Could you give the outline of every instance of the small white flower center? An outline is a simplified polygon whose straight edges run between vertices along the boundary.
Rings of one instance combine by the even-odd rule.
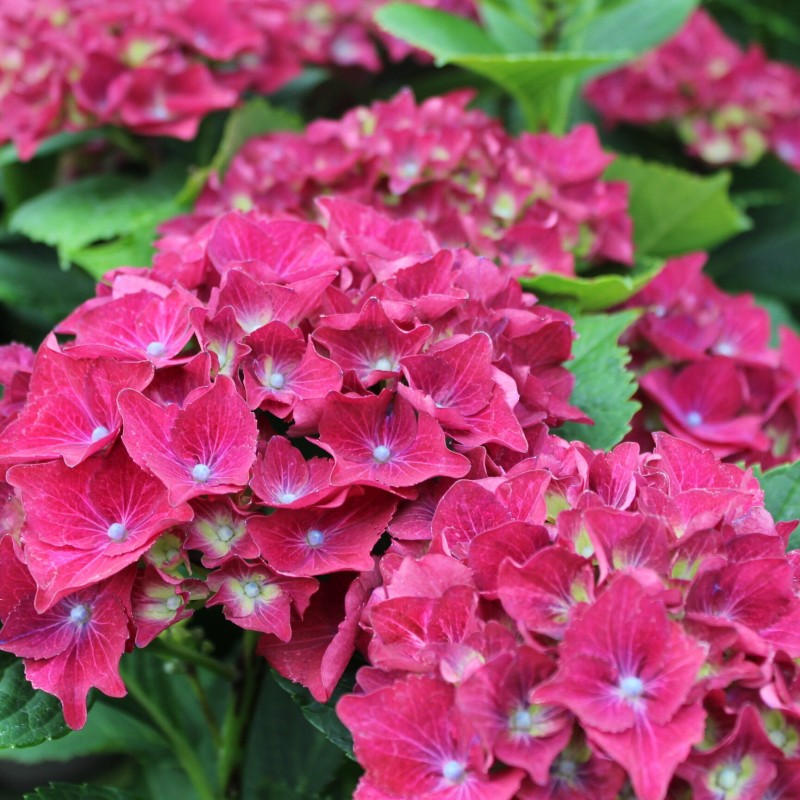
[[[587,558],[591,557],[594,553],[594,549],[591,544],[587,544],[581,549],[580,554],[582,557]]]
[[[228,525],[223,525],[219,527],[217,532],[218,538],[223,542],[228,542],[235,536],[233,529]]]
[[[84,604],[78,604],[71,609],[70,614],[70,621],[75,624],[80,625],[86,624],[90,618],[90,611]]]
[[[644,692],[644,685],[642,680],[635,676],[626,676],[620,680],[619,687],[620,694],[626,699],[638,699]]]
[[[279,390],[283,388],[285,384],[285,378],[283,374],[278,372],[271,373],[269,380],[269,384],[271,388]]]
[[[110,432],[108,428],[102,425],[97,425],[99,426],[95,427],[91,434],[91,440],[93,443],[109,435]]]
[[[387,356],[381,356],[374,364],[374,369],[380,371],[394,371],[394,367],[392,362]]]
[[[513,731],[524,732],[522,731],[528,732],[532,726],[533,721],[532,716],[527,709],[519,709],[511,715],[510,722],[510,727]]]
[[[699,412],[695,411],[691,411],[687,413],[685,418],[688,425],[692,427],[697,427],[703,423],[703,417]]]
[[[260,587],[257,582],[253,581],[248,581],[243,587],[244,594],[249,598],[253,599],[259,596],[260,592]]]
[[[452,759],[445,762],[442,767],[442,776],[448,781],[452,783],[459,783],[465,776],[465,768],[459,761]]]
[[[319,547],[323,544],[325,536],[323,532],[317,529],[313,529],[307,533],[306,540],[309,546],[314,548]]]
[[[173,612],[178,610],[183,604],[182,598],[176,595],[173,595],[167,599],[165,604],[168,610]]]
[[[209,478],[211,474],[210,466],[200,463],[194,466],[192,470],[192,476],[194,480],[200,483],[206,482]]]
[[[280,492],[277,498],[278,502],[284,504],[288,504],[293,502],[297,499],[297,495],[292,492]]]
[[[162,342],[158,341],[151,341],[147,346],[146,350],[147,354],[153,357],[163,357],[167,351],[165,346]]]
[[[379,463],[385,463],[390,460],[392,454],[390,450],[386,445],[380,445],[375,447],[373,451],[373,456],[375,460]]]
[[[787,741],[787,737],[784,731],[780,730],[774,730],[769,732],[769,739],[776,747],[781,748],[785,746]]]
[[[116,522],[110,525],[107,530],[107,534],[110,539],[115,542],[122,542],[126,537],[128,532],[124,524]]]
[[[730,343],[726,342],[721,342],[714,348],[719,355],[726,356],[730,357],[735,355],[737,351],[736,347]]]
[[[716,784],[722,789],[727,791],[733,789],[737,786],[739,778],[739,773],[733,766],[726,766],[721,769],[717,777]]]

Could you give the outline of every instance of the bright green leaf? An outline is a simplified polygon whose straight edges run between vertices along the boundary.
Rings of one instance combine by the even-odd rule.
[[[501,52],[501,48],[491,40],[484,30],[476,23],[468,19],[434,9],[418,6],[410,3],[394,2],[379,9],[375,15],[375,20],[384,30],[422,50],[431,53],[439,63],[445,63],[451,60],[453,56],[461,54],[489,54]]]
[[[671,36],[681,27],[697,4],[699,0],[627,0],[629,1],[593,16],[583,32],[582,48],[588,51],[596,50],[625,49],[640,53],[655,46]]]
[[[800,519],[800,461],[789,464],[782,465],[764,472],[757,468],[753,470],[759,479],[764,492],[766,508],[776,521],[792,521]],[[800,549],[800,530],[793,532],[787,549],[791,550]]]
[[[572,277],[551,273],[520,279],[522,286],[535,293],[547,305],[549,298],[566,298],[574,302],[574,307],[581,311],[598,311],[613,307],[627,300],[638,292],[657,275],[665,262],[658,260],[647,260],[627,273],[602,275],[594,277]]]
[[[531,14],[529,9],[523,9],[522,13],[506,0],[480,0],[480,13],[482,21],[490,38],[505,52],[509,53],[518,52],[533,52],[540,49],[540,38],[541,32],[538,20],[535,15]]]
[[[78,785],[62,783],[52,783],[47,787],[39,787],[34,792],[24,795],[24,800],[136,800],[135,795],[113,788],[84,785]]]
[[[101,129],[96,129],[76,132],[68,132],[57,134],[41,142],[37,147],[34,158],[50,155],[91,142],[102,140],[105,136],[105,131]],[[21,162],[15,144],[8,144],[0,147],[0,166]]]
[[[627,348],[618,344],[619,337],[638,317],[638,311],[625,311],[614,314],[588,315],[576,318],[575,327],[579,336],[573,347],[574,359],[565,365],[575,375],[576,381],[570,401],[594,420],[593,427],[569,422],[554,432],[569,440],[581,440],[591,447],[607,450],[620,442],[630,429],[630,421],[641,405],[632,399],[636,386],[633,373],[625,368],[631,359]]]
[[[634,242],[639,256],[671,257],[694,251],[708,249],[751,227],[748,218],[732,204],[728,194],[730,174],[724,170],[707,177],[702,177],[658,163],[644,161],[632,156],[618,156],[605,172],[605,179],[626,181],[630,186],[630,212],[634,222]]]
[[[180,183],[172,172],[165,171],[144,180],[117,175],[92,176],[42,193],[20,206],[11,217],[9,225],[12,230],[23,234],[34,241],[55,247],[62,262],[66,263],[90,245],[111,240],[121,236],[143,230],[153,231],[158,223],[178,212],[174,197]],[[119,265],[109,263],[108,268]]]
[[[69,731],[64,720],[60,702],[53,696],[33,688],[25,677],[22,661],[7,653],[0,653],[0,748],[30,747],[45,741],[65,736]]]

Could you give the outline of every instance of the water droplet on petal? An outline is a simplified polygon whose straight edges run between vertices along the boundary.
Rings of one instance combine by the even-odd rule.
[[[207,481],[211,474],[211,470],[209,466],[199,463],[192,468],[192,478],[198,482],[203,483]]]
[[[128,532],[124,524],[116,522],[110,525],[107,530],[107,534],[110,539],[115,542],[123,542],[127,536]]]
[[[158,341],[151,341],[147,346],[146,350],[147,354],[153,357],[163,357],[167,351],[165,346],[162,342]]]
[[[373,451],[373,456],[376,461],[380,463],[385,463],[390,460],[392,454],[389,448],[384,445],[380,445],[375,447]]]
[[[306,540],[309,546],[315,548],[319,547],[323,544],[325,537],[323,532],[317,529],[313,529],[307,533]]]
[[[108,428],[102,425],[97,425],[99,426],[95,427],[91,434],[91,440],[93,443],[109,435],[110,432]]]

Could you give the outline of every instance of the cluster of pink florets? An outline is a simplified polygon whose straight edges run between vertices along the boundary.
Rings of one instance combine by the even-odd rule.
[[[166,228],[174,234],[191,231],[204,220],[231,209],[248,210],[267,215],[289,213],[312,219],[318,214],[315,197],[333,193],[370,206],[396,218],[413,218],[422,222],[444,246],[467,246],[521,272],[574,274],[576,259],[632,262],[631,220],[628,214],[628,191],[626,183],[601,181],[602,173],[613,157],[603,151],[592,126],[579,126],[563,138],[545,134],[510,137],[498,122],[482,112],[465,108],[473,94],[463,91],[416,104],[412,94],[405,90],[389,101],[351,110],[339,121],[318,120],[310,124],[304,133],[278,133],[250,140],[233,161],[223,180],[213,179],[199,199],[195,214]]]
[[[381,35],[371,16],[382,2],[354,2],[347,0],[29,0],[13,0],[0,9],[0,143],[14,141],[24,159],[31,157],[42,140],[54,134],[112,124],[141,134],[193,139],[203,117],[214,110],[232,108],[244,92],[270,93],[298,74],[305,63],[355,65],[376,71],[382,66],[376,41],[380,40],[389,56],[398,59],[409,55],[410,49],[392,37]],[[468,0],[429,0],[426,4],[469,15],[474,5]]]
[[[627,304],[646,311],[624,338],[633,353],[633,368],[637,371],[643,410],[635,417],[632,437],[649,450],[652,444],[650,432],[664,428],[677,436],[711,450],[720,458],[759,464],[765,468],[800,459],[800,337],[787,327],[780,330],[780,347],[770,347],[771,321],[767,310],[756,305],[750,295],[733,296],[717,288],[711,279],[701,271],[707,256],[695,254],[669,261],[663,271]]]
[[[794,169],[800,170],[800,109],[796,100],[800,94],[800,72],[789,65],[768,60],[757,45],[744,51],[724,34],[707,12],[696,10],[678,34],[636,62],[596,79],[586,89],[587,100],[611,123],[622,122],[643,125],[666,123],[674,126],[692,154],[712,164],[754,163],[769,149]]]
[[[124,691],[116,667],[125,646],[144,646],[207,594],[236,625],[266,633],[277,662],[294,646],[293,628],[301,618],[309,626],[321,607],[337,627],[346,616],[327,595],[373,565],[372,552],[402,501],[420,497],[432,479],[485,473],[487,461],[506,465],[526,456],[538,427],[584,417],[567,403],[574,380],[562,363],[569,358],[574,333],[569,315],[538,306],[533,296],[523,294],[512,273],[462,250],[442,250],[418,222],[396,222],[344,198],[320,201],[327,228],[300,220],[259,221],[234,212],[209,223],[184,250],[162,253],[151,270],[119,269],[43,343],[36,356],[16,345],[3,348],[0,459],[3,470],[3,538],[0,648],[22,656],[30,682],[61,697],[70,726],[84,724],[86,691],[93,685],[114,697]],[[203,582],[192,574],[190,554],[211,572]],[[319,666],[306,685],[317,685],[326,671]]]
[[[351,586],[345,600],[350,628],[359,625],[368,665],[357,673],[357,693],[339,700],[337,711],[354,736],[355,754],[367,771],[355,795],[358,800],[414,798],[504,800],[613,800],[634,796],[640,800],[793,799],[800,795],[800,699],[797,660],[800,655],[800,561],[784,553],[791,524],[772,522],[755,477],[690,444],[659,433],[654,453],[640,455],[637,444],[625,443],[606,455],[542,432],[528,457],[507,470],[490,469],[469,480],[435,482],[416,500],[404,501],[388,526],[394,541],[373,571]],[[335,658],[335,637],[322,658]]]

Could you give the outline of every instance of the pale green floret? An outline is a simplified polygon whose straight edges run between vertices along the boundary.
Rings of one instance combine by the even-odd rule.
[[[311,547],[315,548],[319,547],[323,544],[325,537],[323,532],[317,529],[313,529],[307,533],[306,538],[307,544]]]
[[[108,428],[102,425],[97,425],[99,426],[95,427],[91,434],[91,442],[96,442],[101,439],[109,435],[110,432]]]
[[[211,474],[211,470],[209,466],[205,464],[199,463],[194,466],[192,470],[192,476],[194,480],[200,483],[206,482],[209,478]]]
[[[81,603],[73,607],[70,612],[70,621],[75,624],[83,626],[88,622],[91,616],[89,608]]]
[[[384,445],[380,445],[375,447],[373,451],[373,456],[375,460],[379,463],[385,463],[390,460],[392,454],[389,448]]]
[[[167,351],[165,346],[162,342],[158,341],[151,341],[147,346],[146,351],[149,356],[156,357],[163,357]]]
[[[445,779],[451,783],[457,783],[463,780],[466,774],[466,771],[463,764],[456,760],[452,759],[445,762],[442,767],[442,774]]]
[[[122,542],[127,536],[128,532],[124,524],[116,522],[110,525],[107,530],[107,534],[110,539],[115,542]]]

